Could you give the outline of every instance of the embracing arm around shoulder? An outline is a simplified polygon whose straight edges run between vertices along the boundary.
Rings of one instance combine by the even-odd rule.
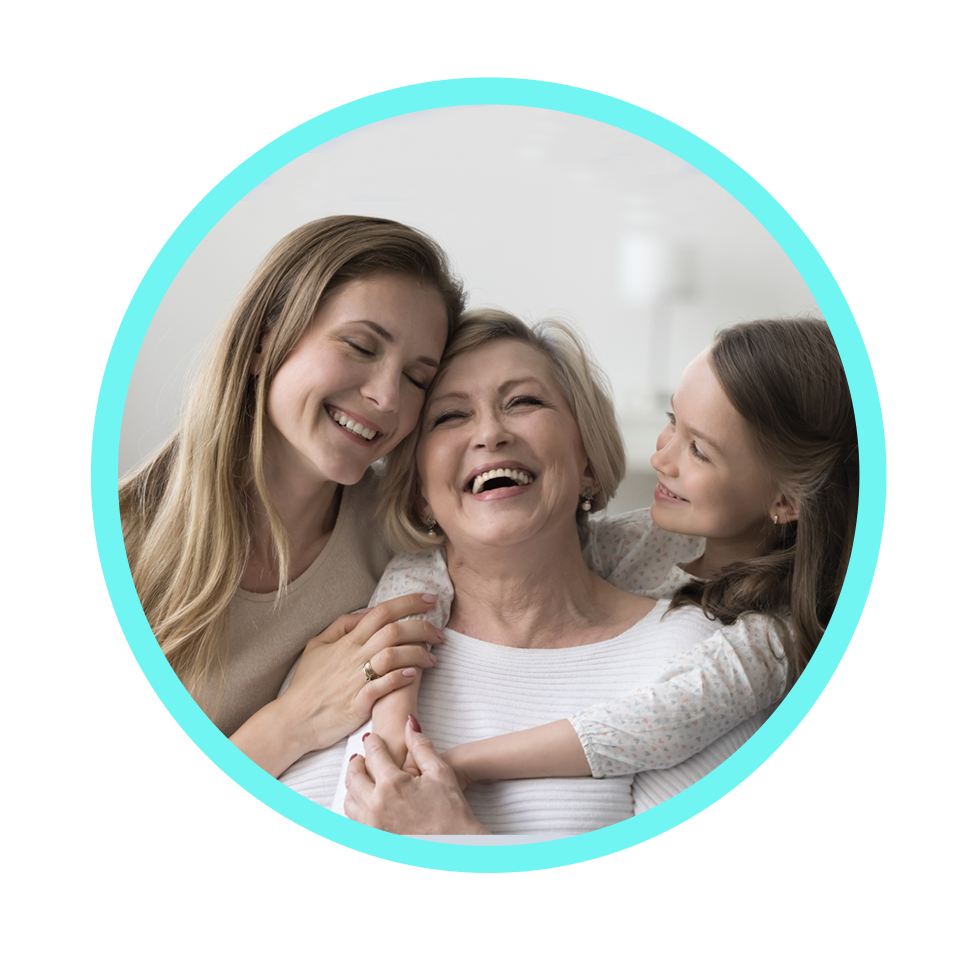
[[[257,712],[232,735],[230,740],[258,765],[276,777],[305,753],[331,746],[365,722],[376,700],[413,682],[419,669],[435,663],[426,647],[440,641],[439,631],[429,622],[416,619],[398,622],[405,616],[422,613],[433,604],[421,595],[409,595],[384,603],[366,612],[343,616],[307,645],[281,695]],[[364,664],[369,662],[379,678],[365,683]]]
[[[480,780],[558,777],[611,777],[676,767],[779,701],[786,690],[786,666],[776,639],[763,616],[753,616],[717,631],[697,647],[677,655],[674,668],[665,676],[640,686],[631,696],[597,704],[563,720],[450,748],[442,757],[455,771],[462,787]]]
[[[598,704],[573,715],[571,720],[594,778],[632,774],[643,770],[671,768],[692,757],[748,719],[777,704],[787,691],[787,662],[769,619],[761,615],[750,615],[716,631],[698,646],[678,654],[671,672],[653,683],[642,685],[629,697]]]

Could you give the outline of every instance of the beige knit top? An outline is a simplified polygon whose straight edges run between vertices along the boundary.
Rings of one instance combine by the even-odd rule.
[[[284,679],[306,643],[343,614],[365,607],[392,553],[383,540],[374,515],[378,478],[371,469],[357,485],[342,488],[342,497],[336,525],[326,545],[310,567],[288,586],[286,593],[277,601],[277,593],[258,594],[238,589],[229,607],[229,631],[230,667],[226,676],[201,697],[202,706],[223,734],[230,735],[263,706],[275,698]]]

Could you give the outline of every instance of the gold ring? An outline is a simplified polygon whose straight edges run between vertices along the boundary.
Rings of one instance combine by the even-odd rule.
[[[381,675],[374,670],[369,660],[363,664],[363,670],[365,677],[365,682],[369,683],[374,680],[379,679]]]

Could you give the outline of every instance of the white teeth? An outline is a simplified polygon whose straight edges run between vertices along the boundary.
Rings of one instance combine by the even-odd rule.
[[[534,477],[523,470],[504,468],[500,468],[484,472],[474,478],[472,491],[474,495],[480,493],[483,486],[487,481],[498,478],[508,478],[520,485],[527,485],[534,481]]]
[[[374,438],[378,431],[372,430],[348,417],[344,412],[331,408],[327,410],[331,418],[349,431],[362,437],[366,440],[370,440]]]

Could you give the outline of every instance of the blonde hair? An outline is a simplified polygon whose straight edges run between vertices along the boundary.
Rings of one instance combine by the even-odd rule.
[[[623,440],[617,424],[607,376],[592,359],[583,342],[570,327],[556,320],[546,320],[532,327],[507,312],[493,309],[473,309],[463,314],[458,329],[448,343],[438,372],[429,388],[430,395],[454,359],[496,340],[509,339],[524,343],[543,354],[550,363],[556,380],[576,422],[591,469],[598,483],[593,502],[595,510],[604,509],[613,497],[625,473],[625,454]],[[421,488],[415,455],[418,441],[418,427],[415,431],[388,455],[381,485],[378,513],[389,542],[396,550],[415,552],[439,546],[446,541],[440,534],[430,535],[422,525],[416,507]],[[579,507],[578,514],[579,526],[585,522],[586,515]]]
[[[303,334],[324,297],[351,282],[387,272],[402,273],[436,289],[445,301],[450,337],[464,306],[464,295],[441,248],[423,233],[388,219],[336,215],[312,222],[290,233],[273,247],[249,281],[204,363],[182,413],[179,427],[154,457],[120,482],[120,507],[125,543],[135,586],[150,625],[172,667],[193,696],[202,692],[205,680],[227,666],[225,643],[226,612],[239,583],[250,550],[250,500],[253,494],[268,514],[281,593],[288,583],[288,544],[285,530],[268,493],[263,471],[266,398],[270,382]],[[264,354],[257,374],[251,373],[257,350]]]
[[[846,574],[855,531],[859,493],[858,441],[853,406],[843,365],[828,325],[817,318],[750,321],[718,332],[710,351],[710,365],[732,405],[747,423],[755,443],[778,486],[798,507],[798,520],[779,525],[779,536],[767,553],[726,566],[714,579],[685,586],[674,598],[670,607],[695,603],[710,617],[729,625],[749,611],[771,614],[789,660],[790,682],[795,680],[809,661],[833,613]]]

